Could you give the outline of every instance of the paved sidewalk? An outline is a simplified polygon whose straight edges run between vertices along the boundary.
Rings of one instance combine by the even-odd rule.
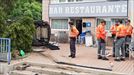
[[[86,66],[92,67],[103,68],[107,69],[111,69],[111,61],[113,65],[112,71],[115,72],[121,73],[130,74],[134,73],[134,60],[132,60],[126,59],[126,61],[116,62],[113,57],[107,57],[111,60],[108,61],[100,60],[97,59],[97,48],[87,47],[86,47],[83,45],[77,45],[77,53],[76,58],[73,59],[68,57],[68,56],[70,52],[69,48],[69,44],[60,44],[60,50],[47,50],[41,54],[48,56],[52,61],[60,62],[64,62],[74,64]],[[112,52],[110,47],[107,47],[107,52],[111,53]]]
[[[31,55],[26,58],[17,60],[13,60],[11,63],[11,65],[16,64],[22,62],[31,62],[45,64],[45,63],[48,64],[48,63],[51,64],[57,64],[54,62],[63,62],[79,65],[93,67],[103,68],[107,69],[111,69],[110,61],[111,62],[112,62],[114,66],[112,69],[114,70],[111,72],[123,73],[127,74],[131,74],[133,75],[134,71],[134,60],[128,60],[119,62],[115,62],[113,57],[107,57],[111,60],[107,61],[101,60],[98,60],[96,54],[97,48],[87,47],[86,47],[83,45],[77,45],[77,53],[76,58],[73,59],[68,57],[68,56],[70,52],[69,48],[69,44],[60,44],[60,50],[54,50],[44,49],[44,52],[38,52],[34,53],[34,52],[30,54]],[[106,48],[108,49],[107,52],[111,52],[111,48],[110,47]]]
[[[12,60],[10,65],[14,65],[22,62],[31,62],[43,64],[48,64],[46,63],[52,64],[56,64],[54,62],[50,60],[47,56],[45,57],[40,54],[41,53],[34,52],[32,53],[27,57],[23,59],[13,60]]]

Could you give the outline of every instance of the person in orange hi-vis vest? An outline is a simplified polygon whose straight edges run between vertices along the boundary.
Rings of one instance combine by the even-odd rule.
[[[113,43],[113,52],[112,50],[113,54],[113,57],[115,57],[115,44],[114,40],[116,35],[117,28],[119,24],[119,22],[117,20],[114,25],[111,26],[110,31],[112,35]]]
[[[116,34],[115,43],[116,41],[115,46],[115,59],[113,60],[118,61],[122,61],[120,60],[125,61],[125,42],[126,30],[125,26],[122,21],[123,20],[118,21],[120,22],[119,27],[118,25]],[[121,48],[121,52],[120,54],[120,50]]]
[[[70,36],[69,34],[70,40],[70,53],[69,57],[75,58],[76,54],[76,50],[75,43],[77,37],[79,33],[79,32],[75,26],[72,21],[69,22],[70,28]]]
[[[125,56],[128,57],[129,57],[129,53],[126,49],[128,48],[130,43],[131,43],[131,37],[133,29],[132,25],[130,24],[130,20],[126,20],[126,32],[125,45]]]
[[[106,21],[102,20],[104,21],[100,21],[102,22],[97,26],[96,31],[96,35],[98,43],[98,59],[107,60],[108,60],[108,57],[107,59],[105,53],[106,47],[105,49],[106,44],[105,43],[106,33],[105,29]]]

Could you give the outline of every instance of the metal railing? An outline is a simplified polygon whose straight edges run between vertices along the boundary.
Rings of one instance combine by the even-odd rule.
[[[8,64],[10,64],[11,58],[11,50],[10,52],[11,48],[11,42],[10,38],[0,38],[0,61],[8,62]]]

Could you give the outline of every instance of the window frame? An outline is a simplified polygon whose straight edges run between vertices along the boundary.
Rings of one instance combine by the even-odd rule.
[[[50,24],[51,30],[58,31],[69,31],[69,25],[68,25],[69,19],[67,18],[55,18],[51,19],[51,23],[50,21],[51,26]],[[67,20],[67,24],[68,26],[66,29],[60,29],[52,28],[52,20]]]
[[[68,0],[61,1],[63,0],[59,0],[58,3],[64,3]]]
[[[71,1],[68,0],[66,1],[70,3],[71,2],[76,2],[76,0],[69,0]]]

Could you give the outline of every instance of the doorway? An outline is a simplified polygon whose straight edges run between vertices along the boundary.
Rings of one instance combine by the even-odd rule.
[[[74,19],[69,19],[74,22],[74,26],[75,24],[77,29],[78,29],[79,33],[78,37],[82,32],[82,19],[78,18],[72,18]]]
[[[76,20],[76,28],[77,28],[79,32],[79,36],[82,32],[82,20],[78,19],[80,20]]]

